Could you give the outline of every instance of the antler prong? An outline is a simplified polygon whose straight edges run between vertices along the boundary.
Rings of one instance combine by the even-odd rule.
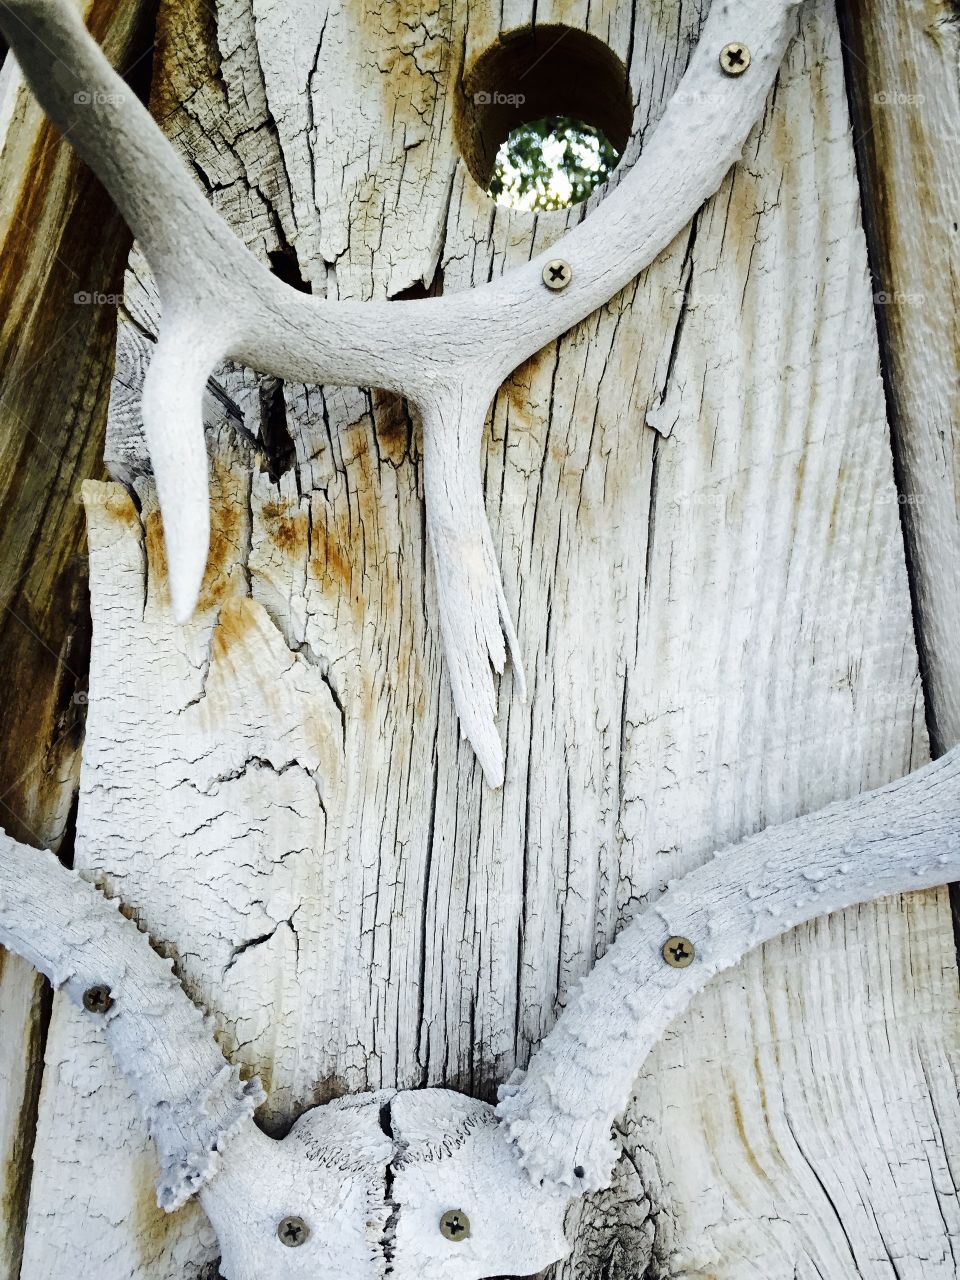
[[[521,1077],[503,1089],[495,1123],[488,1108],[434,1092],[398,1099],[399,1149],[382,1131],[378,1116],[387,1095],[346,1100],[306,1113],[282,1143],[273,1142],[250,1119],[262,1095],[257,1082],[243,1083],[216,1046],[211,1029],[143,935],[91,886],[55,861],[0,834],[0,942],[22,954],[81,1005],[92,987],[109,989],[90,1003],[105,1022],[107,1041],[140,1099],[162,1159],[159,1202],[170,1210],[198,1190],[221,1239],[224,1274],[235,1280],[315,1275],[318,1258],[335,1258],[344,1277],[382,1276],[381,1233],[388,1209],[398,1212],[396,1275],[476,1278],[501,1272],[516,1258],[517,1224],[508,1217],[523,1203],[522,1239],[534,1266],[546,1265],[565,1251],[561,1227],[567,1200],[608,1185],[619,1150],[611,1135],[612,1122],[625,1109],[638,1068],[670,1023],[716,973],[737,963],[748,950],[807,920],[877,896],[939,885],[960,877],[960,749],[894,784],[752,836],[679,881],[629,925],[586,980]],[[481,1204],[484,1220],[471,1249],[453,1253],[438,1233],[425,1227],[436,1204]],[[317,1229],[313,1244],[290,1260],[276,1240],[276,1222],[301,1205]],[[443,1116],[470,1113],[470,1143],[451,1161]],[[387,1203],[385,1168],[392,1161],[397,1172],[392,1205]],[[663,946],[671,935],[684,944],[667,964]],[[415,1156],[413,1141],[427,1145]]]
[[[640,1065],[671,1022],[716,973],[735,964],[751,949],[810,919],[880,896],[942,885],[960,877],[960,747],[937,762],[887,786],[778,827],[769,828],[726,850],[681,880],[635,918],[587,978],[534,1056],[525,1075],[502,1090],[498,1113],[524,1167],[535,1181],[581,1194],[608,1185],[619,1150],[611,1135],[611,1123],[625,1109]],[[672,936],[690,942],[694,960],[684,968],[671,967],[663,958],[664,943]]]
[[[73,872],[66,870],[51,853],[29,849],[0,831],[0,943],[22,955],[81,1008],[86,993],[102,989],[106,993],[99,1004],[104,1022],[106,1038],[117,1063],[136,1093],[161,1160],[157,1203],[169,1211],[180,1206],[217,1173],[223,1148],[248,1123],[264,1096],[258,1080],[242,1081],[238,1069],[225,1062],[205,1017],[186,995],[172,972],[172,964],[153,950],[146,935],[118,912],[118,904],[107,899]]]
[[[202,413],[202,399],[209,375],[223,353],[204,329],[200,316],[168,316],[162,328],[145,376],[142,391],[142,419],[163,518],[168,571],[174,616],[178,622],[187,622],[196,605],[206,566],[210,533],[208,469]]]
[[[801,0],[736,0],[712,6],[681,87],[632,170],[586,219],[538,257],[492,283],[451,296],[412,302],[335,302],[308,297],[281,283],[251,255],[206,202],[157,125],[110,67],[67,0],[12,0],[0,7],[0,25],[43,106],[108,187],[150,262],[158,283],[166,327],[171,312],[203,314],[205,335],[213,349],[269,374],[311,384],[326,383],[378,387],[404,394],[429,417],[439,388],[454,388],[469,417],[463,426],[447,415],[435,415],[435,429],[450,434],[440,451],[435,440],[429,451],[443,463],[427,487],[428,521],[434,539],[448,528],[444,511],[462,500],[473,540],[482,542],[482,562],[457,561],[455,541],[434,547],[443,631],[458,714],[493,786],[502,778],[501,748],[494,748],[496,700],[490,666],[502,665],[503,639],[494,634],[506,614],[502,586],[486,524],[474,416],[485,414],[494,390],[516,366],[610,299],[663,250],[721,183],[760,114],[786,46],[792,13]],[[178,617],[190,612],[199,582],[197,563],[207,544],[196,528],[204,511],[196,490],[203,473],[196,438],[162,426],[171,381],[154,378],[148,442],[154,461],[168,547],[172,593]],[[718,52],[732,36],[750,42],[750,73],[732,80],[721,71]],[[549,259],[559,255],[572,265],[572,281],[560,292],[545,291],[541,273]],[[194,471],[186,493],[167,482],[175,439]],[[507,622],[508,647],[516,654],[516,636]]]

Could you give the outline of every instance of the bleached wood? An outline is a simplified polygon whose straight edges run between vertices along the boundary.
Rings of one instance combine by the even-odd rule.
[[[132,1083],[162,1158],[158,1204],[172,1211],[197,1191],[218,1234],[224,1280],[266,1280],[315,1275],[317,1267],[331,1267],[346,1280],[393,1274],[401,1280],[476,1280],[507,1269],[529,1275],[570,1252],[562,1226],[569,1199],[608,1186],[618,1151],[610,1128],[625,1106],[638,1067],[671,1022],[716,973],[737,963],[747,951],[812,917],[892,892],[931,887],[960,874],[960,748],[903,781],[750,838],[683,878],[622,933],[532,1059],[528,1071],[505,1089],[496,1116],[488,1105],[438,1090],[374,1095],[309,1111],[279,1144],[259,1133],[250,1117],[263,1096],[258,1080],[243,1085],[216,1048],[211,1029],[143,935],[73,873],[0,833],[0,940],[32,962],[79,1005],[90,985],[109,985],[115,1006],[102,1015],[116,1064]],[[692,939],[696,961],[681,971],[663,964],[662,939],[676,935]],[[305,1222],[307,1239],[292,1253],[278,1239],[278,1225],[290,1214]],[[451,1242],[437,1229],[444,1211],[456,1208],[467,1217],[467,1235]]]
[[[78,499],[79,477],[100,469],[110,381],[109,358],[116,336],[114,308],[76,302],[76,295],[120,293],[130,235],[105,191],[69,147],[62,144],[25,83],[14,58],[5,58],[0,73],[0,824],[26,842],[57,848],[70,838],[79,779],[90,621],[83,558],[84,518]],[[37,973],[16,956],[0,953],[0,1278],[18,1280],[49,1002]],[[79,0],[78,7],[94,25],[110,58],[142,75],[147,63],[136,61],[147,46],[145,4]]]
[[[523,697],[522,665],[484,510],[476,457],[491,397],[510,371],[616,294],[668,244],[718,186],[747,141],[778,69],[799,0],[727,0],[713,9],[673,105],[667,108],[652,140],[617,189],[551,248],[491,284],[441,298],[390,304],[315,301],[284,285],[251,256],[205,201],[163,134],[113,71],[66,0],[16,0],[0,12],[0,25],[45,108],[110,189],[154,271],[165,316],[159,343],[143,388],[143,424],[163,512],[174,616],[184,622],[195,607],[207,560],[209,519],[201,405],[207,374],[220,359],[235,360],[283,378],[305,382],[382,387],[406,396],[423,412],[425,501],[451,685],[461,724],[492,786],[503,784],[503,754],[495,726],[495,698],[490,668],[501,673],[506,658],[501,626],[515,664],[517,692]],[[751,53],[750,71],[742,77],[725,76],[717,53],[732,37],[746,42]],[[573,280],[561,293],[549,294],[541,276],[551,256],[569,261]],[[67,74],[50,74],[54,62]]]
[[[960,237],[957,232],[960,180],[956,156],[960,138],[960,35],[956,5],[947,0],[905,4],[892,0],[849,0],[843,11],[858,150],[861,161],[879,327],[885,359],[893,441],[901,479],[901,507],[913,578],[919,642],[925,670],[931,732],[938,752],[960,742],[960,647],[956,620],[960,606],[960,467],[955,440],[960,411],[957,312],[952,289],[944,284],[960,273]]]
[[[419,434],[392,397],[287,385],[282,393],[301,466],[273,482],[258,447],[237,446],[233,422],[259,432],[259,383],[221,369],[207,436],[214,463],[214,555],[195,630],[170,628],[159,523],[142,447],[133,437],[125,471],[143,500],[143,526],[116,490],[93,509],[95,664],[77,863],[122,892],[154,934],[178,953],[191,991],[220,1014],[225,1046],[271,1080],[265,1123],[280,1131],[307,1106],[343,1090],[447,1083],[487,1097],[548,1031],[567,990],[642,903],[720,844],[897,776],[923,761],[926,748],[833,11],[809,7],[748,156],[687,234],[612,304],[518,371],[496,401],[485,446],[486,493],[508,596],[529,662],[531,700],[501,709],[508,764],[505,791],[485,794],[446,705],[423,541]],[[839,915],[768,946],[702,995],[641,1073],[614,1192],[583,1205],[570,1277],[637,1275],[653,1260],[664,1271],[772,1277],[890,1277],[879,1221],[903,1276],[946,1276],[955,1203],[950,1184],[956,974],[945,897],[923,895]],[[486,280],[548,245],[578,213],[541,218],[495,209],[456,166],[443,107],[464,46],[479,49],[521,11],[462,7],[430,20],[452,53],[437,72],[398,50],[406,28],[340,11],[325,26],[323,65],[374,118],[398,114],[373,162],[350,154],[351,116],[329,140],[336,183],[325,197],[353,233],[335,263],[302,256],[302,275],[357,298],[430,275],[431,252],[414,236],[406,257],[380,245],[382,196],[402,170],[401,125],[430,127],[444,196],[420,215],[443,225],[447,184],[453,184],[441,261],[447,291]],[[54,1014],[24,1276],[184,1277],[206,1273],[217,1253],[192,1208],[158,1222],[151,1215],[153,1162],[126,1091],[62,1005]],[[231,97],[177,44],[180,98],[167,127],[210,168],[214,201],[261,253],[278,247],[264,200],[288,217],[269,119],[259,114],[251,11],[232,4],[217,34]],[[619,7],[577,16],[630,62],[641,125],[654,122],[697,36],[701,6]],[[318,765],[308,727],[329,713],[331,753]],[[121,364],[117,403],[140,399],[135,367]],[[283,136],[309,136],[304,87]],[[208,662],[217,679],[202,720],[193,708]],[[248,591],[267,616],[238,629]],[[541,2],[537,21],[571,16]],[[277,681],[294,653],[290,694]],[[416,84],[397,110],[396,84]]]

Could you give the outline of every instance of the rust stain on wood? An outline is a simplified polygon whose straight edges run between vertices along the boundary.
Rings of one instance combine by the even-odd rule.
[[[149,1161],[139,1161],[136,1165],[137,1181],[133,1189],[134,1197],[130,1237],[135,1243],[141,1265],[145,1268],[155,1265],[157,1256],[163,1252],[165,1238],[170,1237],[174,1242],[183,1231],[175,1215],[168,1215],[157,1206],[157,1192]]]
[[[211,655],[213,663],[232,662],[231,651],[239,646],[244,646],[250,643],[252,635],[258,630],[259,620],[252,601],[239,599],[231,601],[225,604],[220,613],[211,642]]]
[[[158,509],[147,513],[144,523],[145,541],[150,581],[153,583],[166,585],[168,581],[168,569],[163,530],[162,517]],[[169,601],[169,592],[165,596]]]
[[[749,1164],[758,1178],[764,1182],[768,1182],[769,1178],[759,1161],[751,1145],[747,1131],[740,1102],[735,1090],[731,1087],[730,1098],[735,1126]]]
[[[310,572],[313,578],[324,591],[331,588],[344,589],[349,597],[353,573],[353,567],[345,548],[346,521],[340,519],[332,530],[328,525],[314,526],[311,543]]]
[[[300,558],[306,555],[309,539],[309,522],[306,512],[288,501],[278,500],[265,503],[261,510],[266,533],[272,543],[286,555],[292,558]]]
[[[197,602],[197,614],[218,608],[226,599],[247,592],[243,574],[237,572],[243,553],[245,513],[233,498],[220,498],[227,486],[218,482],[227,480],[226,464],[219,464],[224,470],[224,475],[218,475],[218,464],[214,462],[211,475],[210,544],[206,566]],[[169,576],[161,513],[157,508],[145,514],[144,522],[149,581],[163,607],[169,607]]]

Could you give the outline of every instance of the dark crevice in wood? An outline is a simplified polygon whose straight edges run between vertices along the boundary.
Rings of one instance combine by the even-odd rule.
[[[27,1048],[29,1067],[20,1111],[18,1136],[11,1162],[13,1172],[11,1180],[4,1188],[0,1205],[5,1217],[4,1229],[12,1245],[11,1280],[20,1275],[25,1241],[30,1192],[33,1173],[33,1160],[45,1050],[52,1011],[52,991],[46,980],[38,979],[38,990],[28,1034]],[[0,950],[0,973],[4,953]]]
[[[286,245],[280,249],[270,252],[268,256],[271,271],[280,280],[299,291],[308,294],[312,294],[312,286],[303,278],[298,256],[292,246]]]
[[[421,280],[416,280],[407,287],[388,294],[388,301],[404,301],[419,300],[442,296],[444,281],[444,271],[442,265],[437,265],[428,284]]]
[[[262,382],[260,391],[261,411],[260,444],[263,452],[265,467],[273,483],[278,483],[281,477],[296,466],[296,447],[288,423],[283,381],[269,379]]]
[[[851,5],[840,4],[838,12],[846,90],[851,121],[869,269],[876,297],[882,297],[891,271],[881,205],[886,198],[882,183],[883,158],[877,153],[876,123],[871,112],[869,51],[863,41],[862,22]],[[910,504],[901,501],[899,508],[914,631],[924,697],[926,725],[933,757],[938,757],[953,744],[944,742],[937,723],[936,702],[928,676],[932,664],[923,624],[921,572],[917,556],[916,538],[912,523],[914,517]],[[895,487],[898,495],[909,494],[910,484],[904,470],[904,425],[893,379],[894,347],[886,306],[877,301],[875,309],[880,365],[889,427]]]
[[[883,185],[884,164],[891,160],[884,156],[873,113],[880,108],[871,99],[871,59],[863,34],[863,20],[855,5],[840,4],[838,10],[847,94],[852,127],[869,267],[878,301],[875,307],[880,365],[890,434],[894,477],[897,494],[910,496],[911,484],[905,468],[905,434],[907,426],[902,417],[894,379],[896,364],[896,339],[889,322],[888,309],[881,301],[893,276],[890,250],[883,210],[888,197]],[[922,601],[925,574],[918,551],[918,537],[914,522],[920,517],[910,502],[899,502],[899,508],[915,641],[924,696],[925,717],[932,755],[936,758],[954,745],[939,724],[937,698],[930,676],[935,656],[927,639]],[[960,885],[952,884],[949,893],[955,953],[960,959]],[[938,230],[933,220],[926,221],[927,234],[935,235]],[[918,198],[915,217],[923,219],[923,211]],[[960,2],[954,6],[960,15]]]

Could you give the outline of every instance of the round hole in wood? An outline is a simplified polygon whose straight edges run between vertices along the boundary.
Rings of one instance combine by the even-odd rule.
[[[557,198],[554,191],[548,203],[520,203],[515,193],[490,187],[498,170],[498,153],[505,143],[517,139],[529,155],[542,143],[545,158],[549,145],[566,145],[567,160],[593,146],[602,164],[600,181],[619,159],[629,140],[633,119],[633,104],[626,67],[608,45],[588,33],[558,23],[506,33],[466,70],[457,98],[454,127],[460,151],[475,181],[502,203],[520,207],[559,207],[586,198],[593,186],[574,177],[568,199]]]

